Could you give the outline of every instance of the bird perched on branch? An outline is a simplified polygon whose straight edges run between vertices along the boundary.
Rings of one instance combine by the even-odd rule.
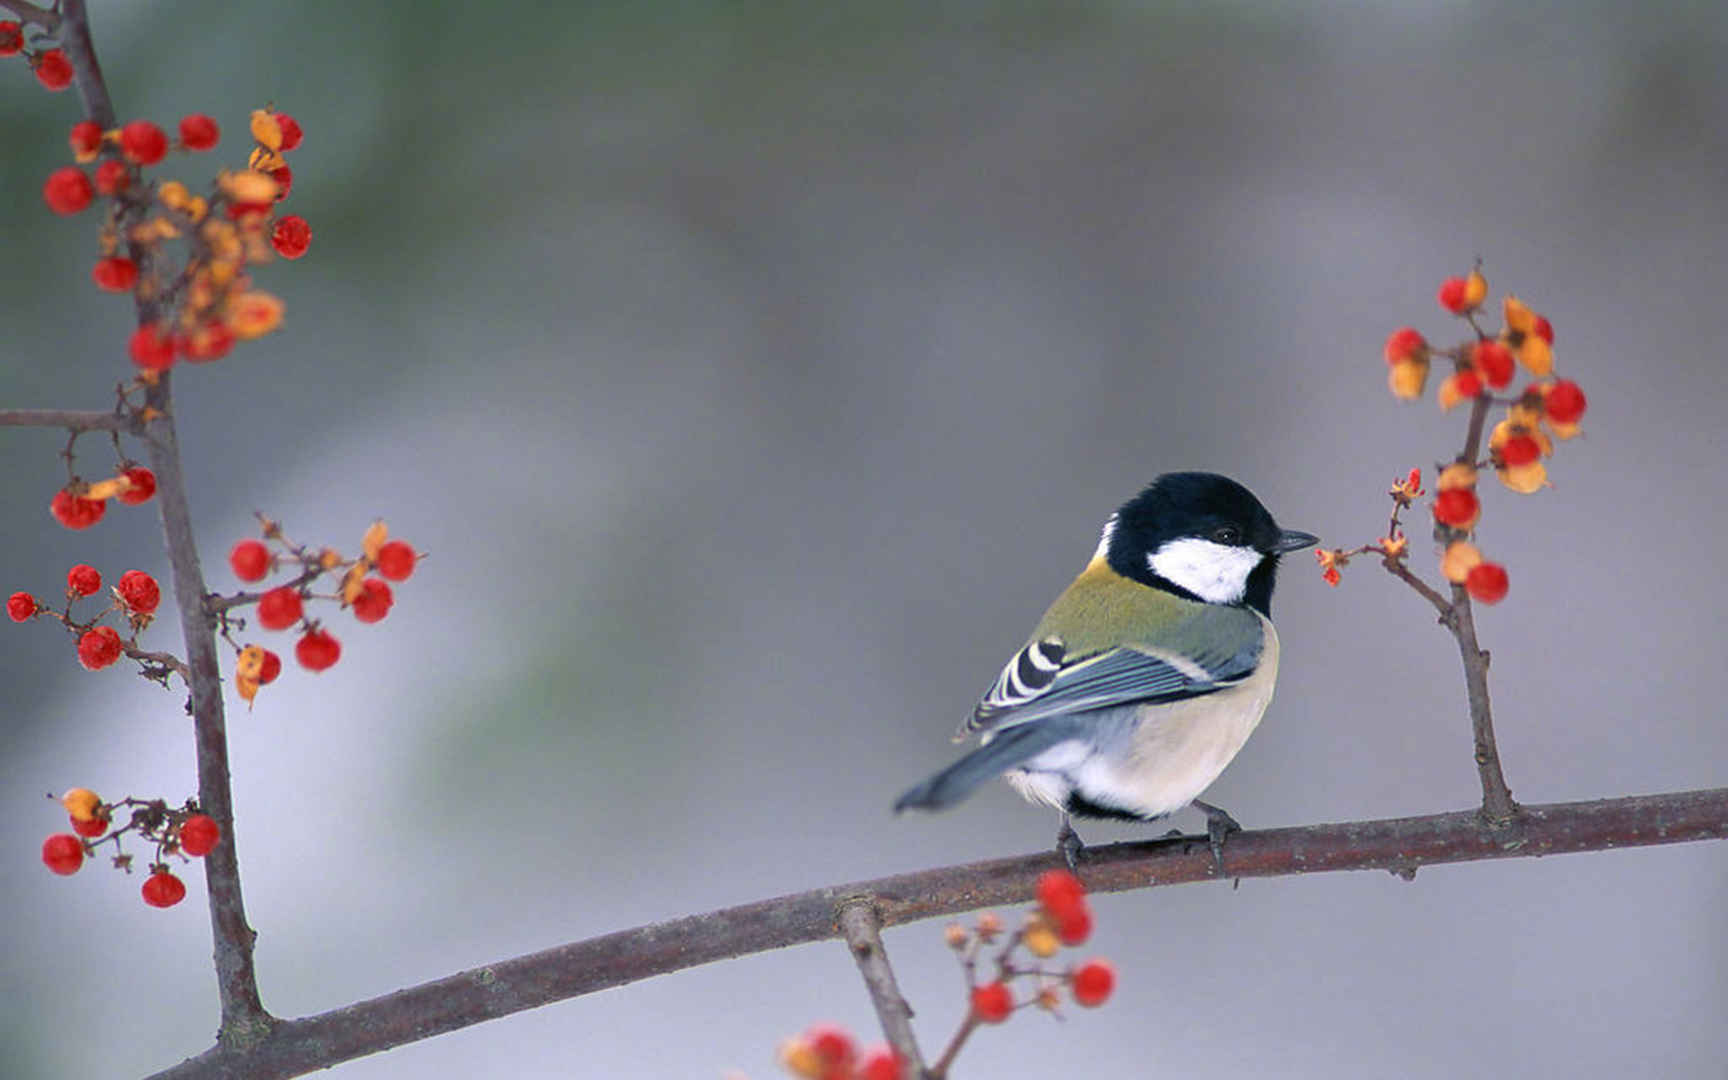
[[[1197,800],[1241,749],[1272,699],[1280,647],[1269,613],[1279,556],[1317,543],[1311,534],[1281,529],[1257,498],[1241,484],[1215,473],[1181,472],[1162,475],[1108,518],[1091,562],[1055,601],[961,727],[955,740],[981,735],[981,746],[899,797],[894,809],[941,809],[954,805],[990,779],[1003,775],[1023,796],[1063,812],[1058,846],[1071,868],[1082,846],[1069,816],[1152,820],[1191,805],[1207,814],[1209,842],[1221,874],[1223,836],[1240,828],[1226,812]]]

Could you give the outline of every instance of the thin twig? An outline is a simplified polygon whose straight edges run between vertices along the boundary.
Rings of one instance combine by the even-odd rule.
[[[910,1076],[920,1076],[923,1070],[923,1060],[910,1022],[912,1010],[900,991],[881,938],[879,917],[871,898],[865,896],[841,904],[839,915],[839,926],[858,966],[887,1040],[900,1057],[903,1071],[910,1070]]]
[[[980,1023],[977,1013],[969,1011],[967,1015],[950,1040],[939,1059],[927,1071],[925,1075],[929,1080],[946,1080],[949,1069],[971,1035]]]
[[[122,432],[137,435],[143,434],[143,422],[137,418],[123,413],[48,409],[0,409],[0,426],[62,428],[75,433],[94,431]]]
[[[1449,626],[1455,614],[1450,602],[1409,569],[1402,559],[1389,556],[1382,559],[1383,568],[1404,582],[1436,608],[1442,623]]]
[[[41,27],[45,33],[52,34],[60,27],[61,17],[53,11],[22,0],[0,0],[0,8],[16,14],[22,22]]]
[[[494,963],[305,1019],[283,1020],[251,1048],[221,1045],[156,1075],[157,1080],[272,1079],[301,1074],[513,1013],[711,962],[837,936],[838,906],[869,896],[884,927],[984,908],[1028,902],[1041,872],[1062,865],[1055,852],[928,870],[786,896],[623,931]],[[1490,829],[1475,810],[1418,817],[1242,832],[1230,836],[1231,876],[1249,878],[1377,868],[1408,877],[1423,866],[1728,838],[1728,788],[1523,808],[1509,826]],[[1083,858],[1087,888],[1095,893],[1216,880],[1208,847],[1177,839],[1088,847]]]

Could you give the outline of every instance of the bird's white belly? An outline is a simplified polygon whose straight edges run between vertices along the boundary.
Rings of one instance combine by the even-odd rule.
[[[1240,684],[1207,696],[1169,705],[1139,707],[1136,722],[1112,739],[1062,742],[1006,776],[1025,798],[1063,809],[1074,791],[1089,801],[1151,819],[1186,807],[1220,775],[1256,728],[1273,695],[1279,656],[1278,640],[1269,622],[1265,622],[1266,636],[1260,663],[1253,675]]]

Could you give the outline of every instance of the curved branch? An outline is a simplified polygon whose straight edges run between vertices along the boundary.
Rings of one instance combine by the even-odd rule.
[[[273,1079],[294,1076],[538,1006],[715,961],[839,936],[841,908],[868,898],[883,927],[1031,899],[1038,874],[1061,864],[1056,853],[1046,852],[833,886],[639,927],[508,959],[311,1017],[281,1022],[248,1049],[219,1046],[157,1074],[155,1080]],[[1728,788],[1526,807],[1503,828],[1485,825],[1477,809],[1416,817],[1233,833],[1225,850],[1226,877],[1267,877],[1345,870],[1385,869],[1408,878],[1427,865],[1728,838]],[[1208,846],[1177,839],[1087,847],[1081,861],[1082,875],[1091,891],[1120,891],[1216,879]]]

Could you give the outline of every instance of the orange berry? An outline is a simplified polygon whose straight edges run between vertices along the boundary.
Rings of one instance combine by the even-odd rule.
[[[1547,416],[1557,424],[1573,424],[1580,420],[1587,407],[1587,399],[1578,384],[1569,380],[1560,380],[1549,387],[1544,397],[1544,406]]]
[[[94,122],[86,120],[74,124],[69,134],[69,144],[77,161],[86,162],[94,160],[100,149],[103,133],[101,127]]]
[[[1515,372],[1515,360],[1510,350],[1502,343],[1490,340],[1478,342],[1471,351],[1471,362],[1488,386],[1501,389],[1510,383]]]
[[[1401,362],[1393,365],[1388,374],[1388,387],[1393,396],[1401,400],[1413,400],[1422,394],[1430,367],[1426,360],[1414,361]]]
[[[1464,584],[1471,569],[1480,564],[1483,560],[1481,553],[1474,545],[1464,541],[1455,541],[1446,548],[1441,560],[1440,567],[1443,577],[1455,584]]]
[[[220,838],[220,828],[214,820],[207,815],[200,813],[188,816],[180,827],[180,847],[185,854],[196,857],[201,857],[213,850]]]
[[[1413,328],[1406,326],[1393,331],[1386,341],[1383,352],[1387,364],[1394,366],[1399,363],[1426,358],[1428,345],[1423,336]]]
[[[99,670],[111,665],[118,660],[122,650],[122,644],[117,632],[110,626],[98,626],[82,634],[77,644],[79,662],[88,670]]]
[[[154,165],[160,162],[166,154],[168,147],[167,136],[159,126],[148,121],[137,120],[128,123],[121,129],[120,144],[122,155],[129,161],[144,166]]]
[[[1490,562],[1483,562],[1470,569],[1465,580],[1466,589],[1472,597],[1485,604],[1495,604],[1504,598],[1509,590],[1509,578],[1503,566]]]
[[[140,466],[127,469],[122,474],[129,486],[117,496],[120,502],[129,505],[140,505],[153,497],[157,487],[156,477],[152,470]]]
[[[971,1011],[982,1023],[997,1024],[1006,1020],[1013,1010],[1014,1004],[1012,993],[1007,985],[999,980],[973,988],[971,995]]]
[[[43,198],[52,211],[63,216],[77,214],[89,206],[94,194],[90,179],[83,170],[75,166],[66,166],[52,172],[43,186]]]
[[[74,835],[62,833],[49,836],[43,843],[41,853],[42,862],[53,872],[62,876],[73,874],[81,867],[85,854],[83,842]]]
[[[80,530],[87,528],[99,521],[105,513],[107,502],[81,497],[63,488],[52,497],[50,508],[51,514],[60,524],[69,529]]]
[[[312,630],[302,636],[296,644],[295,653],[297,661],[304,667],[314,672],[320,672],[333,666],[340,658],[341,647],[339,641],[327,632],[322,630]]]
[[[40,84],[50,91],[62,91],[72,83],[74,76],[74,69],[62,49],[55,48],[42,53],[35,62],[34,73]]]
[[[220,130],[214,119],[204,114],[189,114],[179,121],[179,134],[181,143],[189,150],[204,151],[214,148],[220,140]]]
[[[1466,488],[1453,488],[1438,492],[1434,504],[1434,516],[1442,524],[1458,529],[1469,530],[1480,517],[1480,503],[1473,490]]]
[[[141,887],[141,894],[145,902],[152,907],[165,908],[172,907],[184,899],[187,890],[184,882],[165,868],[158,868],[148,876]]]
[[[93,790],[82,788],[73,788],[63,793],[60,802],[74,821],[87,821],[96,816],[101,806],[101,799]]]
[[[68,571],[67,581],[69,593],[79,596],[89,596],[101,589],[101,575],[95,568],[86,564],[77,564]]]
[[[1101,959],[1093,959],[1082,965],[1074,974],[1072,988],[1075,1002],[1084,1007],[1097,1007],[1106,1001],[1113,990],[1115,982],[1115,973],[1112,965]]]
[[[299,621],[303,612],[303,602],[301,594],[292,586],[280,586],[263,594],[258,603],[258,621],[265,629],[276,630],[285,629]]]

